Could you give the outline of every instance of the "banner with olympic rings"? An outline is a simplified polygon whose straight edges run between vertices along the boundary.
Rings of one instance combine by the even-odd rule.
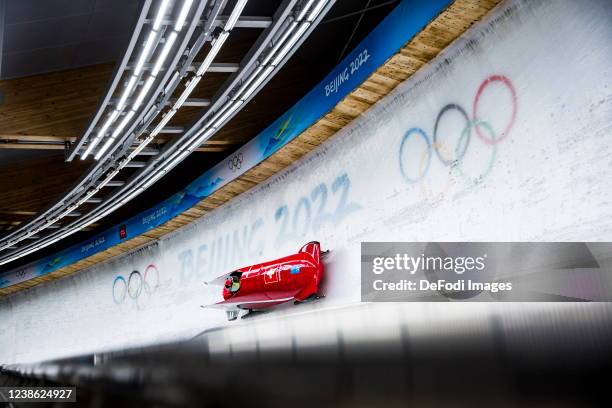
[[[132,271],[127,277],[127,281],[123,275],[119,275],[114,279],[112,288],[113,300],[116,304],[124,303],[127,299],[138,302],[141,296],[151,296],[156,292],[160,282],[159,270],[155,264],[150,264],[145,269],[143,274],[137,270]]]
[[[495,75],[488,76],[479,86],[474,98],[471,116],[461,105],[454,103],[447,104],[439,110],[430,134],[418,127],[413,127],[406,131],[401,141],[400,154],[400,168],[404,180],[409,183],[417,183],[427,175],[433,155],[445,166],[449,167],[450,171],[467,178],[467,182],[476,184],[486,177],[491,170],[496,157],[497,145],[508,136],[515,122],[517,111],[517,96],[516,91],[510,79],[503,75]],[[494,129],[490,122],[478,116],[478,112],[481,96],[488,86],[495,83],[501,84],[508,91],[510,104],[508,107],[502,106],[497,107],[510,112],[506,123],[502,125],[500,129]],[[475,135],[480,143],[491,146],[490,157],[485,163],[484,169],[476,175],[467,175],[462,169],[464,158]],[[464,124],[457,137],[454,146],[449,147],[449,138],[440,135],[440,125],[444,116],[453,113],[459,115]],[[410,163],[405,163],[406,151],[409,145],[422,144],[422,152],[419,160],[410,167]]]

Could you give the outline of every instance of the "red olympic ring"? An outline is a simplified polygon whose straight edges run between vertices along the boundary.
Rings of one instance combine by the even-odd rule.
[[[151,264],[146,267],[143,278],[145,291],[149,294],[155,292],[159,285],[159,271],[155,264]],[[155,270],[156,280],[155,285],[151,288],[147,279],[151,270]]]
[[[492,145],[497,143],[504,139],[508,134],[514,123],[517,111],[517,97],[516,92],[510,80],[506,76],[500,75],[492,75],[482,82],[476,94],[473,104],[473,119],[475,122],[479,121],[477,109],[479,100],[485,88],[492,82],[500,82],[506,86],[511,93],[512,99],[512,115],[508,124],[502,133],[497,138],[493,139],[489,138],[482,133],[479,126],[475,124],[474,128],[478,136],[486,143]]]

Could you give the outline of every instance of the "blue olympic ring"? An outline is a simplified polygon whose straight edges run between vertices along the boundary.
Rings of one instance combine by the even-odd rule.
[[[429,139],[426,134],[421,128],[413,127],[406,132],[403,137],[400,147],[400,168],[402,175],[406,181],[411,183],[415,183],[419,181],[427,174],[431,161],[432,154],[431,151],[431,144]],[[405,143],[411,135],[416,133],[421,136],[427,145],[427,161],[424,169],[421,173],[419,177],[413,178],[408,177],[405,171],[402,158]]]
[[[116,304],[122,303],[125,299],[127,292],[127,284],[125,280],[126,279],[121,276],[117,276],[114,281],[113,284],[112,295],[113,293],[113,299]],[[123,282],[124,290],[123,288],[123,293],[120,300],[117,299],[116,295],[115,290],[117,283],[118,282]]]

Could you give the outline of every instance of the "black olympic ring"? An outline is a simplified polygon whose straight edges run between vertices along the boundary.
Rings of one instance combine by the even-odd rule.
[[[154,264],[150,264],[145,268],[144,276],[137,270],[132,271],[129,276],[127,282],[123,276],[117,276],[114,281],[112,290],[113,294],[113,299],[116,304],[123,303],[127,296],[135,300],[139,298],[143,290],[146,294],[150,295],[156,291],[159,285],[159,271]],[[149,282],[154,271],[155,275],[155,283]]]
[[[243,153],[239,153],[228,159],[228,167],[231,171],[235,171],[241,168],[243,161]]]
[[[435,122],[433,136],[433,145],[435,153],[444,165],[449,166],[463,159],[467,150],[470,141],[471,131],[470,120],[465,110],[457,104],[451,103],[443,107],[438,114]],[[461,140],[465,140],[463,147],[459,146],[456,150],[457,157],[453,160],[445,159],[442,155],[439,148],[441,146],[438,142],[438,128],[440,120],[444,114],[451,110],[456,110],[464,117],[466,124],[464,130],[461,134]],[[465,133],[465,129],[467,129],[467,137],[464,137]]]
[[[141,292],[142,292],[143,280],[142,276],[139,271],[135,270],[130,273],[128,280],[127,287],[127,292],[130,298],[134,299],[138,298]],[[136,281],[138,283],[132,283]]]

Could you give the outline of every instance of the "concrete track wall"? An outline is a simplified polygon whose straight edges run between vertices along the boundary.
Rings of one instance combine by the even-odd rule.
[[[11,297],[0,303],[0,363],[27,362],[190,337],[206,329],[228,324],[222,311],[199,308],[220,299],[218,288],[205,287],[202,283],[239,266],[295,252],[306,241],[317,240],[333,252],[328,262],[324,301],[298,307],[288,306],[272,312],[281,315],[356,303],[360,295],[360,241],[612,241],[612,143],[612,10],[608,1],[523,1],[507,1],[430,64],[318,150],[279,175],[185,229],[160,241],[157,245],[84,272]]]

